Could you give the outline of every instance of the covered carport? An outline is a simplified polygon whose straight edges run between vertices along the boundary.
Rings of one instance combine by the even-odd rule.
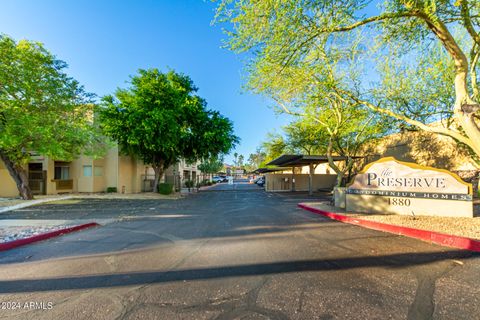
[[[253,171],[254,174],[263,174],[277,172],[283,171],[290,170],[290,168],[259,168]]]
[[[267,173],[268,174],[271,173],[282,172],[291,170],[290,168],[286,168],[270,167],[261,167],[263,168],[258,168],[255,170],[251,172],[256,175],[261,175],[265,177]]]
[[[308,191],[311,196],[314,190],[314,183],[317,187],[317,189],[333,189],[336,179],[336,174],[315,174],[315,169],[319,164],[328,163],[328,157],[325,155],[283,155],[268,163],[269,166],[276,166],[277,169],[282,168],[285,170],[292,169],[291,178],[290,191],[299,191],[298,185],[300,181],[297,181],[303,176],[295,173],[296,168],[300,168],[308,166]],[[346,161],[348,157],[342,156],[332,156],[334,162]],[[284,178],[285,182],[289,178]],[[317,177],[319,178],[317,179],[313,180]]]

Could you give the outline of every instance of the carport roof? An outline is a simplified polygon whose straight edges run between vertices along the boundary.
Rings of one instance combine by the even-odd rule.
[[[260,174],[272,172],[283,171],[287,169],[285,168],[259,168],[255,170],[252,172]]]
[[[327,163],[329,158],[325,155],[283,155],[266,164],[269,165],[274,165],[280,167],[288,167],[305,166],[310,164],[314,164]],[[333,156],[333,161],[344,161],[348,158],[344,156]],[[357,156],[351,158],[362,158]]]

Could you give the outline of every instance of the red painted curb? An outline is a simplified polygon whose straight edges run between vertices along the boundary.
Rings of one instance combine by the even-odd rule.
[[[44,240],[54,237],[69,233],[80,230],[100,225],[96,223],[89,223],[71,227],[62,229],[42,234],[41,234],[26,238],[12,241],[6,243],[0,244],[0,251],[4,251],[12,249],[17,247]]]
[[[480,241],[474,239],[458,236],[423,230],[405,227],[360,219],[326,211],[311,207],[305,204],[299,203],[297,206],[308,211],[322,215],[332,219],[351,224],[356,225],[375,230],[382,231],[414,238],[444,246],[473,251],[480,252]]]

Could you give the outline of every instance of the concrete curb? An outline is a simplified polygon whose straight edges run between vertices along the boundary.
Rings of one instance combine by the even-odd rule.
[[[71,199],[75,197],[73,196],[61,196],[63,197],[51,198],[43,199],[33,200],[15,205],[6,207],[0,208],[0,213],[23,208],[31,206],[48,202],[63,200]]]
[[[298,207],[308,211],[322,215],[335,220],[371,229],[390,233],[409,237],[444,246],[467,250],[478,252],[480,252],[480,241],[474,239],[458,236],[423,230],[387,224],[383,223],[360,219],[322,210],[310,206],[304,203],[299,203]]]
[[[92,222],[94,223],[89,223],[76,226],[62,229],[26,238],[12,241],[0,244],[0,251],[4,251],[12,249],[21,246],[40,241],[77,231],[88,228],[92,227],[99,226],[99,224]]]

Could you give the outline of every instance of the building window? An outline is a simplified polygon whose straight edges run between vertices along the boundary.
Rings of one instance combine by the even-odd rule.
[[[61,164],[55,164],[54,177],[55,180],[67,180],[70,178],[69,175],[69,169],[70,169],[69,165]]]
[[[92,175],[92,166],[90,165],[84,165],[83,168],[83,175],[86,177],[91,177]]]
[[[101,166],[95,166],[94,169],[94,175],[97,176],[103,176],[103,167]]]

